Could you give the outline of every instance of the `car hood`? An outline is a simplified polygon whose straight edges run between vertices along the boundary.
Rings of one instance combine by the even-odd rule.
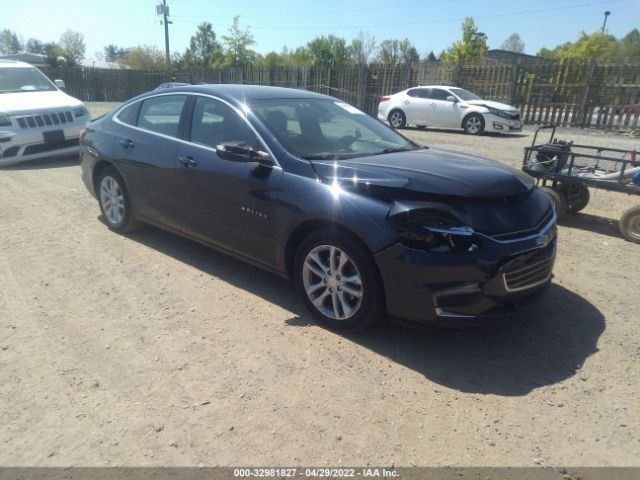
[[[471,101],[464,102],[469,105],[480,106],[484,106],[500,110],[510,111],[514,112],[518,110],[515,107],[505,104],[497,102],[484,100],[471,100]]]
[[[19,113],[35,111],[44,109],[65,108],[71,108],[83,105],[81,101],[70,96],[58,90],[54,91],[30,92],[9,93],[0,94],[0,113],[8,114],[11,113]]]
[[[450,150],[432,148],[362,157],[346,160],[332,160],[311,161],[319,177],[324,181],[331,183],[337,182],[345,186],[353,186],[391,190],[390,194],[396,199],[404,197],[418,198],[424,194],[472,199],[494,199],[511,197],[521,195],[531,190],[533,186],[533,179],[522,172],[498,162],[478,156]]]

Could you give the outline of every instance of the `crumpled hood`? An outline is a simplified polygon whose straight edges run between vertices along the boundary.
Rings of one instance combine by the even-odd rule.
[[[387,187],[417,194],[421,193],[442,196],[452,196],[473,199],[491,199],[517,196],[528,192],[533,186],[533,179],[522,172],[498,162],[478,156],[450,150],[432,148],[412,151],[362,157],[348,160],[330,160],[312,161],[313,166],[322,180],[330,183],[336,181],[344,186],[379,187]]]
[[[496,109],[501,110],[512,112],[518,111],[515,107],[505,104],[497,102],[484,100],[472,100],[464,102],[469,105],[474,105],[485,106]]]
[[[7,114],[35,112],[33,111],[61,108],[72,108],[84,105],[81,101],[70,96],[59,90],[53,91],[30,92],[8,93],[0,94],[0,113]]]

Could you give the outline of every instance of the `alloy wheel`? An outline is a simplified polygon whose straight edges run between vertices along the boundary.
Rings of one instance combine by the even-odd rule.
[[[395,128],[401,128],[404,120],[403,115],[401,112],[396,111],[391,114],[389,120],[391,125]]]
[[[481,128],[482,124],[480,119],[476,116],[473,116],[468,119],[466,123],[467,131],[472,134],[475,134],[479,132]]]
[[[100,202],[102,206],[104,214],[109,223],[113,225],[118,225],[123,221],[125,214],[125,204],[123,191],[115,178],[108,175],[103,177],[100,186]]]
[[[305,291],[308,297],[316,309],[325,316],[335,320],[345,320],[354,316],[358,311],[362,303],[363,289],[362,277],[355,263],[343,250],[331,245],[319,245],[308,252],[303,265],[302,278]]]

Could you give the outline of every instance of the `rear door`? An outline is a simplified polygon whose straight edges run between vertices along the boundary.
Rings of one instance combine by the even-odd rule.
[[[164,94],[147,98],[123,110],[115,120],[122,125],[116,132],[114,148],[119,166],[127,184],[135,211],[143,217],[174,227],[177,219],[174,201],[174,175],[175,161],[180,143],[178,137],[182,122],[182,114],[186,104],[187,96],[183,94]]]
[[[174,163],[175,169],[177,204],[181,212],[182,228],[189,234],[265,264],[273,265],[275,256],[276,217],[275,212],[278,187],[282,178],[282,169],[278,167],[268,167],[253,163],[234,162],[220,158],[216,152],[216,146],[224,142],[241,142],[257,150],[268,151],[240,113],[228,104],[218,99],[204,96],[194,96],[190,108],[190,121],[187,127],[185,141],[181,145]]]
[[[416,88],[408,90],[403,103],[403,107],[408,123],[422,125],[426,125],[427,123],[429,104],[428,100],[430,88]]]

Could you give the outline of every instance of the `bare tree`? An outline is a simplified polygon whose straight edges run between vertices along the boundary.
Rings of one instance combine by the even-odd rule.
[[[63,52],[64,57],[68,66],[73,66],[78,64],[85,56],[86,48],[83,35],[81,33],[70,30],[66,30],[60,37],[59,45]]]
[[[364,65],[368,64],[375,49],[377,44],[375,37],[368,32],[360,31],[357,37],[352,40],[348,48],[350,60],[353,64]]]
[[[0,32],[0,54],[10,54],[19,53],[22,49],[22,44],[20,40],[14,31],[7,29],[5,29]]]
[[[500,47],[500,49],[517,53],[524,53],[525,45],[518,33],[512,33],[508,38],[504,40]]]

